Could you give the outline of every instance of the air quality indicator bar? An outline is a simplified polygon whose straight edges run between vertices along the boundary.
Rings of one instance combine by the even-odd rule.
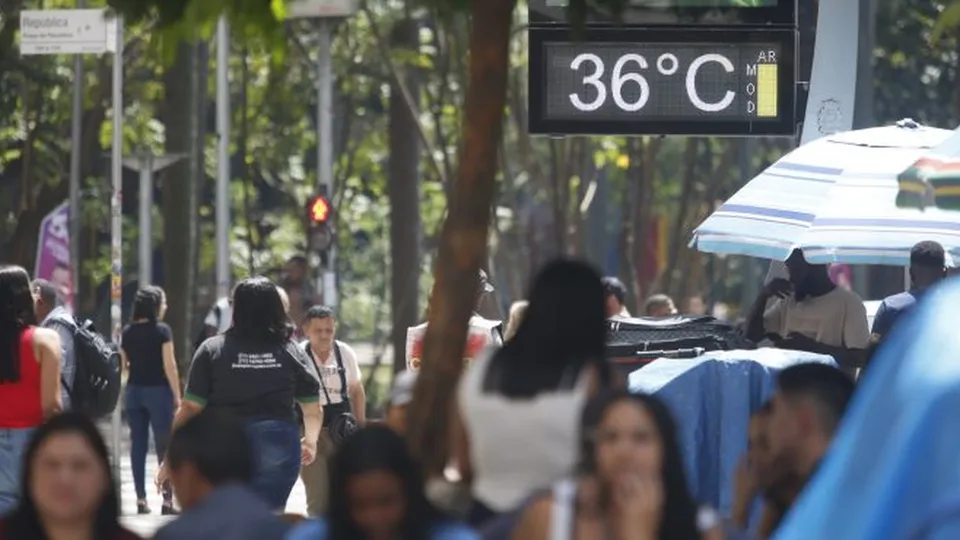
[[[757,66],[757,116],[765,118],[774,118],[778,116],[778,66],[775,64],[761,64]]]

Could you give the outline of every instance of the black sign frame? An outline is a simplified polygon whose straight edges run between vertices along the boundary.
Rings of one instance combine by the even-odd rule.
[[[759,7],[727,6],[680,6],[650,7],[628,6],[616,17],[590,5],[586,21],[586,26],[659,26],[670,25],[693,26],[750,26],[767,27],[771,26],[796,27],[798,0],[776,0],[776,5]],[[531,27],[545,27],[570,24],[565,7],[549,6],[557,0],[529,0],[528,19]]]
[[[585,28],[579,36],[583,43],[688,43],[692,44],[735,43],[746,44],[777,43],[780,48],[778,87],[778,107],[781,115],[776,119],[751,121],[737,120],[699,120],[693,117],[688,121],[645,120],[641,118],[631,121],[599,119],[551,119],[546,117],[546,60],[545,45],[549,43],[578,41],[567,27],[550,28],[530,28],[528,54],[528,132],[534,135],[562,136],[569,135],[690,135],[717,136],[795,136],[798,124],[796,107],[797,101],[796,63],[797,35],[793,29],[716,29],[667,27],[647,28],[638,27],[620,28]]]

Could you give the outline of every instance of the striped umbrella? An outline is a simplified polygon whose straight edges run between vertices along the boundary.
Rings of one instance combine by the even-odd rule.
[[[960,210],[960,128],[958,128],[951,137],[912,164],[898,176],[899,190],[897,201],[898,206],[917,208],[923,208],[929,206],[952,210]]]
[[[722,205],[695,230],[691,245],[704,252],[745,255],[784,261],[793,249],[801,248],[811,263],[884,264],[907,265],[911,246],[924,239],[937,241],[960,256],[960,214],[896,207],[897,175],[931,149],[937,147],[951,135],[950,131],[921,126],[909,119],[892,126],[846,132],[822,138],[796,149],[758,175]]]

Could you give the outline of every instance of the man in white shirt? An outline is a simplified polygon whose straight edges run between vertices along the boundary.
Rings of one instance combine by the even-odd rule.
[[[61,397],[63,410],[71,410],[71,396],[76,370],[75,348],[72,327],[76,325],[75,320],[63,303],[57,287],[54,283],[43,279],[38,279],[33,282],[34,293],[36,298],[35,307],[35,313],[41,327],[54,329],[60,337],[61,349]]]
[[[826,265],[813,265],[807,262],[800,250],[794,250],[785,263],[789,279],[775,278],[766,285],[754,304],[747,319],[747,337],[757,343],[768,337],[779,348],[798,350],[829,355],[850,375],[864,364],[870,337],[865,307],[858,294],[833,284]]]
[[[328,428],[337,417],[345,413],[351,413],[361,427],[365,423],[366,399],[360,368],[355,351],[347,344],[335,339],[336,321],[333,310],[326,306],[314,306],[306,311],[302,327],[308,340],[304,347],[316,366],[321,379],[320,400],[324,414],[324,426],[317,444],[317,456],[313,463],[300,469],[306,493],[309,516],[319,516],[325,513],[328,500],[328,460],[334,450]]]

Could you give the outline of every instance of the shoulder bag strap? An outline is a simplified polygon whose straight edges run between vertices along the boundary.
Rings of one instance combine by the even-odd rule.
[[[304,346],[305,351],[316,372],[322,390],[326,399],[327,404],[331,403],[330,397],[325,383],[323,374],[320,368],[317,364],[311,351],[309,342],[306,342]]]
[[[334,339],[333,348],[341,384],[342,400],[349,408],[350,403],[344,365],[339,345]]]

